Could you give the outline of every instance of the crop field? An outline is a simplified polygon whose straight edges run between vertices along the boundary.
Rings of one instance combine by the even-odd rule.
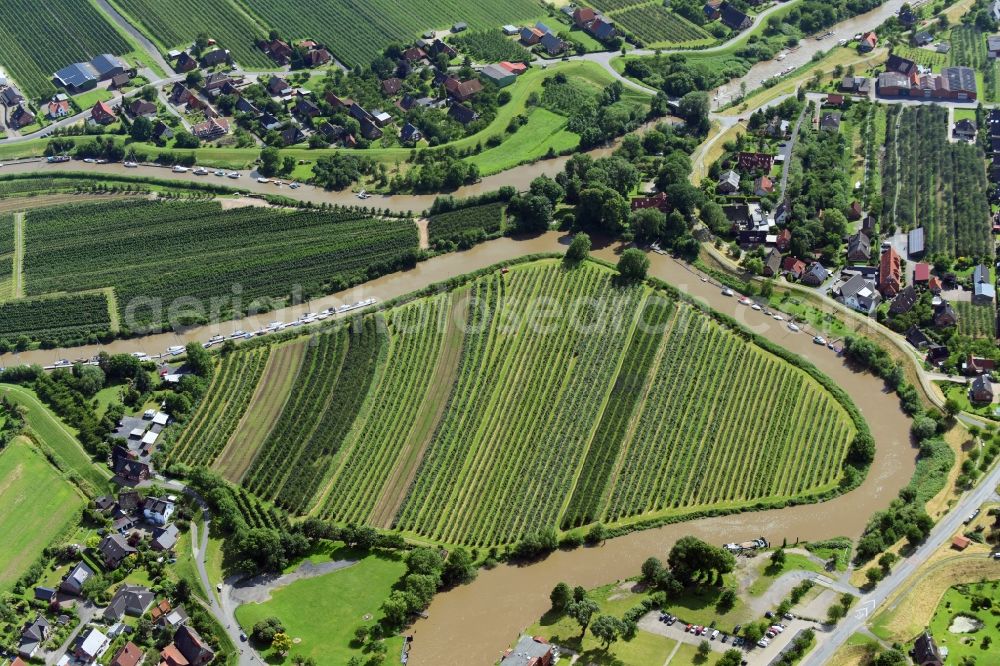
[[[267,37],[267,31],[230,0],[178,0],[170,2],[159,0],[111,0],[133,23],[142,27],[144,31],[165,52],[174,48],[188,47],[202,31],[217,42],[220,46],[230,50],[237,63],[247,68],[267,68],[273,66],[273,62],[255,45],[254,39]]]
[[[960,25],[951,30],[951,64],[969,66],[983,73],[983,90],[979,91],[980,97],[983,101],[992,102],[1000,101],[1000,66],[995,59],[989,58],[986,43],[986,33],[973,25]]]
[[[948,126],[946,108],[934,105],[890,108],[887,122],[888,133],[883,170],[883,226],[888,229],[895,225],[907,230],[920,226],[924,227],[928,254],[942,253],[954,257],[965,256],[992,261],[993,251],[988,202],[982,193],[987,191],[984,157],[979,147],[962,143],[949,143],[947,138]]]
[[[292,384],[299,371],[307,346],[307,340],[303,339],[277,346],[272,349],[254,393],[235,431],[213,465],[223,476],[234,483],[238,483],[249,466],[284,406],[290,392]]]
[[[0,591],[7,591],[19,577],[39,556],[44,548],[74,520],[84,505],[84,500],[74,487],[59,474],[26,438],[18,437],[0,452],[0,506],[5,507],[0,514],[0,539],[4,545],[0,552]]]
[[[646,46],[656,45],[676,44],[701,40],[713,40],[705,30],[668,9],[661,4],[646,4],[615,12],[611,17],[625,30],[639,38]]]
[[[131,51],[131,46],[90,2],[82,0],[52,0],[42,3],[25,0],[4,0],[0,5],[0,64],[8,69],[27,97],[39,98],[56,91],[51,79],[54,72],[74,62],[88,60],[102,53],[125,54]]]
[[[959,317],[958,328],[960,334],[975,338],[996,338],[996,307],[992,304],[976,304],[966,301],[955,301],[953,304]]]
[[[607,14],[639,5],[649,4],[649,0],[596,0],[589,4]]]
[[[199,404],[199,410],[172,449],[171,457],[190,465],[209,465],[228,443],[243,416],[255,388],[258,384],[271,351],[271,347],[259,347],[246,352],[240,351],[225,355],[217,366],[210,389]]]
[[[379,55],[386,46],[393,43],[410,43],[427,30],[447,28],[457,22],[466,22],[471,30],[492,28],[509,23],[518,23],[544,15],[545,11],[536,0],[507,0],[503,3],[486,0],[415,0],[405,3],[389,0],[234,0],[239,5],[245,7],[268,28],[276,29],[284,37],[294,40],[308,38],[324,43],[339,60],[349,66],[366,65]]]
[[[309,509],[314,496],[326,477],[333,457],[340,449],[366,398],[386,343],[382,321],[370,316],[346,328],[324,334],[308,349],[289,401],[244,479],[244,485],[258,496],[274,500],[276,504],[292,512],[303,513]]]
[[[469,55],[475,62],[484,63],[491,63],[503,61],[529,61],[532,57],[528,51],[510,38],[504,35],[500,29],[495,29],[463,33],[452,40],[453,45],[463,55]]]
[[[224,211],[217,202],[116,201],[29,211],[27,216],[24,270],[28,295],[113,287],[122,308],[129,313],[127,327],[161,324],[170,309],[197,319],[249,308],[253,299],[286,298],[296,292],[305,297],[331,291],[405,265],[419,246],[414,223],[400,219],[374,220],[354,212],[284,211],[267,208],[247,207]]]
[[[504,214],[504,206],[501,202],[480,206],[465,208],[436,215],[429,218],[428,230],[430,243],[434,245],[443,241],[451,241],[456,242],[466,235],[481,232],[487,236],[500,231],[503,224]]]
[[[831,488],[841,476],[841,466],[855,430],[846,412],[815,382],[790,365],[753,346],[740,343],[737,335],[705,320],[690,308],[683,305],[662,343],[660,365],[651,372],[649,392],[634,425],[634,431],[625,441],[616,476],[613,480],[606,515],[610,522],[649,512],[746,503],[765,498],[798,496]]]
[[[368,520],[390,475],[396,467],[400,453],[406,448],[400,444],[411,439],[411,431],[420,429],[418,417],[441,351],[445,319],[450,311],[451,295],[445,294],[391,312],[386,318],[389,341],[386,358],[381,375],[374,387],[370,401],[370,410],[358,426],[347,454],[331,481],[329,493],[323,511],[324,516],[342,522],[360,524]]]
[[[611,523],[822,493],[836,486],[855,427],[847,411],[816,380],[690,306],[646,287],[619,287],[611,270],[590,262],[571,270],[548,260],[513,266],[508,273],[483,276],[454,292],[433,295],[310,338],[296,373],[281,370],[275,395],[283,409],[254,426],[263,442],[241,483],[248,491],[297,515],[310,514],[345,523],[392,527],[435,542],[488,546],[511,542],[541,527],[577,528],[600,520]],[[220,393],[245,406],[256,378],[230,389],[222,368],[182,440],[201,441],[198,420],[232,421],[214,396]],[[215,467],[242,453],[228,446]]]
[[[13,282],[14,248],[14,217],[10,215],[0,215],[0,303],[13,297]]]
[[[96,335],[110,330],[112,326],[107,295],[103,292],[13,300],[0,303],[0,338],[13,342],[20,336],[63,344],[81,344],[91,340],[96,342]]]

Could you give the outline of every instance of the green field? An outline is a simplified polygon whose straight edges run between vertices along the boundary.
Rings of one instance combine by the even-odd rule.
[[[164,53],[171,49],[188,47],[201,32],[218,42],[219,46],[231,50],[235,62],[244,67],[265,69],[275,64],[253,43],[256,38],[266,38],[268,32],[230,0],[180,0],[169,2],[158,0],[110,0],[114,5],[147,35]]]
[[[992,603],[995,610],[1000,582],[992,581],[954,586],[947,590],[938,605],[930,624],[930,631],[939,647],[947,647],[950,663],[966,663],[965,659],[970,659],[970,663],[991,663],[991,654],[996,658],[996,647],[1000,642],[1000,626],[997,625],[996,616],[988,607],[973,608],[972,603],[975,598],[984,598]],[[983,627],[969,633],[953,633],[949,629],[957,615],[965,616],[980,623]]]
[[[311,579],[300,580],[272,592],[269,600],[263,603],[242,605],[236,609],[236,616],[241,626],[249,634],[254,623],[274,615],[280,619],[293,641],[298,640],[285,660],[268,649],[263,655],[266,661],[273,664],[290,663],[295,655],[315,658],[319,663],[346,664],[352,656],[365,657],[352,643],[355,629],[362,625],[372,625],[381,618],[380,606],[407,568],[402,561],[388,556],[368,555],[349,567]],[[388,659],[397,659],[402,647],[402,636],[386,639]],[[344,549],[334,549],[330,559],[350,559],[357,555]]]
[[[894,225],[907,230],[920,226],[924,227],[928,254],[942,253],[954,257],[982,258],[989,263],[993,256],[993,244],[989,222],[990,212],[987,200],[981,195],[987,188],[983,151],[977,146],[948,142],[947,110],[942,106],[930,106],[890,107],[888,119],[889,132],[883,168],[882,194],[883,202],[883,226],[890,228]]]
[[[84,506],[84,500],[73,486],[58,474],[26,438],[17,438],[0,452],[0,513],[0,540],[4,545],[0,552],[0,591],[6,591],[39,556],[44,548],[72,522],[77,519],[79,510]]]
[[[53,93],[55,89],[51,79],[54,72],[77,61],[88,60],[99,54],[108,52],[123,56],[132,50],[132,46],[88,0],[50,0],[42,4],[28,0],[6,0],[0,4],[0,65],[8,69],[27,97],[37,98]]]
[[[310,344],[286,402],[242,483],[251,491],[297,514],[310,512],[342,522],[375,524],[437,542],[482,545],[507,543],[543,526],[570,528],[594,522],[624,523],[715,508],[732,509],[783,498],[805,497],[833,489],[840,479],[847,446],[856,429],[846,410],[811,377],[687,305],[644,287],[622,288],[613,283],[614,272],[592,262],[570,271],[554,260],[513,266],[508,274],[483,276],[458,292],[426,298],[384,314],[386,327],[370,316],[362,324],[324,334]],[[229,394],[228,404],[243,404],[255,388],[227,380],[222,373],[208,396]],[[209,397],[191,423],[207,422],[217,414],[229,422],[236,418]]]
[[[482,175],[491,175],[543,157],[550,153],[557,154],[574,149],[579,145],[580,135],[566,129],[567,118],[543,108],[535,108],[528,113],[528,123],[507,139],[499,146],[487,149],[467,159],[478,167]]]
[[[503,2],[491,2],[487,0],[414,0],[404,3],[393,0],[235,0],[237,4],[245,7],[268,27],[276,29],[284,36],[291,39],[311,38],[326,45],[339,60],[349,66],[366,65],[379,55],[384,47],[393,43],[409,44],[427,30],[445,29],[457,22],[466,22],[471,30],[493,28],[509,23],[520,23],[545,15],[545,10],[537,0],[507,0]]]
[[[113,329],[107,294],[103,292],[90,293],[70,295],[60,294],[40,298],[18,299],[0,303],[0,338],[12,343],[22,336],[61,345],[84,344],[97,341],[96,335]]]
[[[194,322],[248,309],[255,299],[285,299],[298,289],[304,297],[326,293],[408,264],[417,249],[417,230],[411,221],[396,219],[373,221],[368,215],[352,211],[289,211],[251,206],[224,211],[218,202],[117,201],[32,210],[27,214],[24,270],[28,295],[107,288],[112,286],[129,328],[160,324],[173,310],[175,318],[184,315]]]
[[[0,303],[14,296],[13,272],[14,260],[14,215],[0,215]]]
[[[432,245],[444,241],[459,241],[464,235],[481,233],[485,235],[495,234],[502,229],[504,218],[504,204],[496,203],[481,206],[466,208],[434,215],[429,218],[428,227],[429,239]]]
[[[959,317],[958,326],[959,333],[973,338],[996,338],[996,309],[994,304],[976,304],[966,301],[955,301],[954,306]]]
[[[645,46],[651,47],[681,44],[707,44],[716,41],[712,36],[700,27],[669,10],[661,2],[635,6],[610,14],[611,18],[623,28],[640,39]]]
[[[60,462],[67,472],[76,476],[81,486],[87,489],[88,494],[96,495],[104,492],[109,488],[111,475],[107,467],[94,464],[77,439],[75,433],[57,417],[30,390],[17,386],[0,384],[0,394],[26,409],[26,423],[40,445],[51,452]]]

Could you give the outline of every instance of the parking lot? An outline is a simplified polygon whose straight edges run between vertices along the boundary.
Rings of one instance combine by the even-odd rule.
[[[721,653],[734,648],[734,637],[729,632],[735,627],[721,627],[715,639],[710,638],[716,629],[708,628],[699,636],[686,631],[688,624],[679,618],[671,624],[661,620],[663,613],[652,611],[639,619],[638,626],[642,630],[696,646],[707,639],[713,651]],[[771,663],[801,630],[809,628],[816,629],[814,623],[800,619],[780,620],[776,618],[773,622],[781,622],[785,627],[784,631],[776,635],[765,648],[744,644],[735,646],[744,652],[744,661],[749,666],[765,666]],[[735,638],[738,642],[743,639]]]

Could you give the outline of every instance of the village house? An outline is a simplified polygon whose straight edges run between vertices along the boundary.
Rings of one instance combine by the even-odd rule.
[[[993,387],[988,375],[983,374],[978,376],[972,381],[969,394],[970,400],[976,403],[985,404],[992,403],[994,396],[994,392]]]
[[[958,317],[956,311],[949,303],[945,302],[935,308],[934,322],[935,326],[940,328],[952,326],[956,325],[958,321]]]
[[[21,633],[18,648],[18,653],[22,658],[27,659],[34,657],[37,652],[45,641],[48,640],[50,633],[50,623],[39,613],[33,621],[25,626]]]
[[[995,369],[995,363],[992,359],[977,357],[969,353],[962,365],[962,371],[964,375],[972,377],[990,373]]]
[[[110,623],[118,622],[125,616],[140,617],[148,610],[155,600],[153,593],[146,588],[138,585],[122,584],[117,590],[108,606],[103,613],[103,617]]]
[[[125,537],[116,533],[106,535],[99,543],[97,550],[103,564],[109,569],[115,569],[129,556],[137,552],[135,548],[129,544]]]
[[[141,666],[145,656],[142,650],[132,642],[128,641],[116,654],[112,661],[110,662],[110,666]]]
[[[64,95],[58,95],[51,99],[47,106],[47,117],[54,120],[70,115],[70,104],[68,98]]]
[[[630,209],[633,211],[648,208],[653,208],[665,213],[671,212],[672,208],[666,193],[661,191],[651,195],[635,197],[631,198],[630,203]]]
[[[163,552],[172,550],[176,544],[179,536],[179,530],[174,523],[162,528],[154,528],[150,545],[151,550]]]
[[[290,45],[279,39],[275,39],[270,41],[261,41],[260,47],[270,58],[280,65],[286,65],[290,61],[293,51]]]
[[[453,103],[449,109],[448,115],[465,126],[479,118],[479,114],[467,107],[458,103]]]
[[[83,586],[90,577],[94,575],[94,571],[85,563],[81,561],[70,570],[60,584],[59,590],[67,594],[74,596],[80,596],[82,592]]]
[[[822,116],[819,125],[822,130],[838,132],[840,128],[841,118],[840,114],[831,112],[825,112]]]
[[[110,639],[95,628],[90,628],[81,634],[77,639],[74,646],[73,653],[77,660],[86,664],[94,662],[106,651],[110,644]]]
[[[771,248],[765,257],[764,262],[764,267],[762,273],[765,277],[774,277],[780,274],[782,256],[780,251],[776,248]]]
[[[870,52],[877,47],[878,41],[876,34],[872,30],[862,35],[862,37],[858,47],[859,52],[864,53]]]
[[[787,275],[794,279],[799,279],[806,269],[806,264],[801,260],[791,256],[786,256],[782,262],[782,271]]]
[[[867,263],[871,258],[870,240],[864,233],[859,231],[848,238],[847,249],[847,259],[851,262],[860,262]]]
[[[148,522],[162,526],[166,524],[173,513],[175,508],[174,502],[170,499],[165,499],[150,497],[145,500],[143,507],[143,515]]]
[[[814,261],[809,266],[806,272],[802,275],[801,280],[802,283],[810,286],[817,287],[823,284],[830,276],[830,272],[818,261]]]
[[[176,60],[174,67],[175,71],[179,73],[186,73],[194,70],[198,68],[198,61],[186,51],[180,53]]]
[[[117,120],[117,116],[110,106],[105,101],[98,101],[91,110],[91,117],[92,121],[98,124],[105,125],[111,124]]]
[[[889,311],[891,316],[897,316],[905,314],[911,311],[916,304],[919,297],[913,285],[908,285],[898,292],[892,301]]]
[[[127,107],[129,115],[134,118],[143,117],[150,118],[156,116],[157,112],[157,107],[155,103],[147,101],[138,97],[130,103]]]
[[[718,192],[722,194],[733,194],[739,192],[740,184],[740,176],[735,170],[729,170],[721,175],[718,186]]]
[[[211,68],[216,66],[225,64],[227,65],[232,63],[231,55],[229,51],[221,48],[217,48],[201,54],[201,65],[206,68]]]
[[[901,290],[901,264],[899,255],[894,248],[890,247],[883,252],[880,259],[879,277],[878,288],[884,298],[893,298]]]
[[[786,228],[780,231],[776,236],[774,246],[781,252],[785,252],[789,249],[792,237],[792,233],[790,229]]]
[[[926,263],[919,262],[914,265],[913,279],[914,285],[927,286],[930,279],[930,272],[931,266]]]
[[[774,182],[767,176],[762,176],[754,180],[754,191],[757,196],[762,197],[767,196],[774,193]]]
[[[915,349],[922,349],[926,348],[932,344],[932,340],[919,328],[915,324],[907,330],[905,338]]]
[[[741,171],[760,171],[769,172],[773,166],[774,156],[769,154],[749,152],[740,152],[737,156],[737,162],[738,166]]]
[[[399,137],[402,143],[411,145],[414,144],[422,139],[422,134],[418,128],[410,123],[405,123],[401,129]]]
[[[734,6],[724,1],[719,8],[719,17],[722,24],[734,31],[737,32],[750,28],[753,22],[751,18]]]
[[[471,79],[464,81],[460,81],[453,77],[449,77],[445,82],[445,87],[451,97],[460,102],[464,102],[482,91],[482,85],[477,79]]]
[[[551,645],[544,639],[540,637],[522,636],[514,647],[505,651],[500,663],[504,666],[550,666],[556,661]]]
[[[977,130],[975,123],[967,118],[956,122],[953,128],[952,133],[953,138],[964,141],[974,141]]]
[[[996,58],[1000,57],[1000,35],[992,35],[987,37],[987,47],[989,58]]]
[[[174,636],[174,644],[187,661],[190,666],[202,666],[209,663],[215,657],[215,653],[201,637],[195,629],[185,624],[178,628]]]

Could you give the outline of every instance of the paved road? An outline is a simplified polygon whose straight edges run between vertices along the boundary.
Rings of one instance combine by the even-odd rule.
[[[900,563],[875,589],[861,597],[855,608],[855,612],[843,620],[825,639],[820,641],[816,649],[803,660],[802,666],[823,666],[833,663],[832,656],[854,633],[863,629],[871,616],[896,590],[905,585],[918,568],[925,563],[934,552],[949,540],[973,511],[995,496],[995,491],[1000,479],[1000,464],[972,490],[967,492],[947,515],[936,524],[927,540],[911,555],[903,559]]]
[[[111,17],[113,21],[134,38],[142,47],[154,62],[161,68],[164,73],[170,73],[172,69],[163,57],[155,45],[141,32],[126,19],[106,0],[97,0],[97,3],[102,10]]]

